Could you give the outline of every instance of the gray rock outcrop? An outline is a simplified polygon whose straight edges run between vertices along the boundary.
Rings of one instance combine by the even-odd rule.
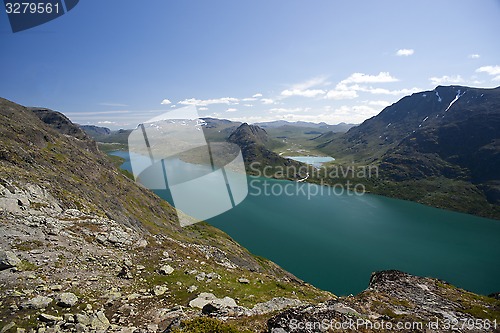
[[[21,260],[11,251],[6,251],[0,250],[0,270],[3,270],[15,267],[16,266],[21,263]]]

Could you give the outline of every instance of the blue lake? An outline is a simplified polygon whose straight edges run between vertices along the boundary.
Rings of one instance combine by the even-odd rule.
[[[388,269],[397,269],[417,275],[440,278],[464,289],[483,294],[500,291],[500,221],[428,207],[416,203],[373,195],[335,194],[326,187],[304,183],[249,177],[249,194],[244,201],[233,209],[206,221],[221,229],[253,253],[270,259],[302,279],[320,288],[328,290],[338,295],[356,294],[367,287],[371,272]],[[171,203],[169,191],[154,191],[160,196]],[[128,154],[117,151],[116,155],[128,158]],[[130,170],[130,163],[126,162],[122,167]]]
[[[327,156],[284,156],[287,158],[295,160],[304,163],[309,164],[317,168],[321,167],[321,165],[327,162],[330,162],[335,160],[334,158]]]

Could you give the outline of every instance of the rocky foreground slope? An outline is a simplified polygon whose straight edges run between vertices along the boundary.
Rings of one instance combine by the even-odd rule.
[[[356,319],[395,323],[404,319],[426,322],[439,319],[500,320],[500,303],[496,299],[476,295],[453,287],[441,281],[414,277],[398,272],[385,272],[374,275],[367,290],[356,296],[339,298],[308,285],[269,261],[252,255],[222,232],[202,222],[180,229],[172,207],[150,192],[138,186],[118,171],[94,143],[80,133],[69,133],[64,115],[44,112],[40,119],[33,111],[0,98],[0,332],[178,332],[319,332],[304,326],[291,327],[289,323],[331,318],[340,323]]]
[[[306,301],[325,300],[329,294],[304,283],[271,262],[252,255],[222,232],[204,223],[181,229],[172,207],[151,192],[138,186],[116,169],[105,154],[99,152],[95,143],[83,137],[66,134],[61,114],[52,115],[49,119],[56,119],[54,128],[52,122],[46,124],[31,110],[6,100],[0,100],[0,265],[0,328],[15,323],[12,330],[46,327],[75,330],[78,322],[73,315],[80,314],[90,317],[90,323],[85,319],[80,330],[103,328],[99,321],[110,322],[115,330],[131,326],[153,331],[165,329],[173,320],[201,314],[201,310],[188,304],[202,293],[211,293],[218,298],[231,297],[240,305],[251,309],[257,304],[270,301],[275,297]],[[63,304],[59,299],[64,294],[72,300]]]

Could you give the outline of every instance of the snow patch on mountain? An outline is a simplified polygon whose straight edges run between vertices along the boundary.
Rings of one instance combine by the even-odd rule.
[[[455,97],[450,103],[446,109],[445,112],[447,112],[450,108],[459,98],[465,94],[465,90],[461,95],[461,91],[460,88],[457,92],[457,95]]]

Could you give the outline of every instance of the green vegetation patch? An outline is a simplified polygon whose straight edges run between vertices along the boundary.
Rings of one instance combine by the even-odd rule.
[[[240,330],[234,326],[230,324],[222,322],[216,319],[202,317],[182,322],[179,328],[174,329],[172,332],[175,333],[184,333],[182,332],[191,333],[251,333],[251,331],[245,330]]]

